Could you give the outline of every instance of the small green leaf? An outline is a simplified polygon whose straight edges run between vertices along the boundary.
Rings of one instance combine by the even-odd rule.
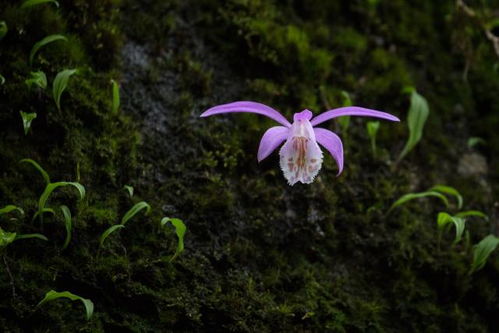
[[[67,69],[58,73],[55,78],[53,84],[53,97],[58,109],[60,110],[60,101],[62,94],[65,90],[67,87],[69,79],[71,76],[77,73],[77,69]]]
[[[59,3],[57,1],[53,0],[27,0],[22,4],[20,8],[23,9],[29,8],[34,6],[46,3],[53,3],[57,8],[59,7]]]
[[[121,221],[121,224],[125,225],[129,220],[137,214],[140,210],[145,209],[146,209],[145,215],[146,213],[146,215],[150,212],[151,208],[150,205],[143,201],[134,205],[131,209],[126,212]]]
[[[477,137],[470,137],[467,142],[468,147],[471,148],[472,148],[478,145],[485,145],[486,143],[486,142],[483,138]]]
[[[340,126],[342,133],[346,134],[346,132],[349,126],[350,122],[350,116],[343,116],[338,118],[338,122]],[[341,95],[343,99],[343,103],[342,104],[343,107],[350,106],[353,104],[350,96],[348,92],[346,91],[341,91]]]
[[[460,193],[454,188],[449,186],[441,185],[436,185],[431,188],[427,191],[434,191],[438,192],[455,196],[457,200],[458,205],[458,209],[461,209],[463,204],[463,199]]]
[[[83,298],[68,291],[59,292],[52,290],[48,291],[45,296],[39,303],[37,306],[40,306],[45,303],[51,301],[61,298],[67,298],[71,300],[72,301],[81,301],[84,305],[85,307],[87,320],[89,320],[91,317],[93,313],[94,309],[94,305],[92,301],[88,299]]]
[[[40,211],[39,209],[37,212],[36,211],[32,219],[32,221],[36,220],[36,218],[40,215],[42,215],[46,213],[52,213],[50,214],[54,215],[56,214],[54,210],[50,208],[44,208]]]
[[[440,228],[441,233],[449,223],[453,223],[455,227],[456,234],[455,238],[454,243],[458,243],[461,239],[465,228],[465,219],[460,217],[452,216],[447,213],[443,212],[440,212],[437,217],[437,223],[439,230]]]
[[[11,212],[15,210],[16,210],[22,215],[24,215],[24,211],[21,208],[14,205],[8,205],[0,209],[0,215],[6,214]]]
[[[0,40],[2,40],[7,33],[8,31],[8,27],[5,21],[0,21]]]
[[[51,183],[50,182],[50,178],[47,172],[35,161],[27,158],[25,159],[20,160],[20,163],[26,163],[30,164],[36,168],[41,174],[47,184]]]
[[[64,205],[61,205],[60,208],[62,212],[64,217],[66,233],[66,237],[62,248],[63,249],[67,248],[71,239],[72,233],[72,220],[71,213],[68,207]]]
[[[489,219],[487,215],[482,212],[474,210],[469,210],[471,211],[466,211],[457,213],[455,216],[463,218],[466,217],[473,216],[480,217],[488,221]]]
[[[118,84],[115,80],[111,80],[112,88],[112,94],[113,98],[112,103],[112,112],[113,114],[117,114],[119,110],[120,104],[120,89]]]
[[[380,122],[378,121],[368,121],[366,125],[367,132],[370,139],[371,146],[374,157],[376,154],[376,139],[378,128],[379,130]]]
[[[0,230],[0,249],[5,247],[14,241],[16,237],[16,233],[12,233],[4,231],[1,227]]]
[[[178,243],[176,251],[172,258],[170,260],[171,263],[179,254],[183,252],[184,248],[184,236],[186,231],[186,227],[182,220],[175,218],[164,217],[160,222],[162,227],[164,227],[169,221],[175,228],[176,234],[178,238]]]
[[[406,194],[404,195],[395,202],[392,205],[388,211],[389,212],[395,208],[409,201],[420,198],[430,197],[434,197],[438,198],[444,202],[445,206],[448,206],[448,202],[447,198],[443,195],[437,192],[431,191],[426,191],[428,192],[412,193]]]
[[[0,85],[3,85],[5,83],[5,79],[0,73]]]
[[[20,111],[20,114],[22,118],[24,130],[24,134],[27,135],[30,129],[32,121],[35,119],[36,119],[37,115],[36,113],[26,113],[22,111]]]
[[[49,183],[42,194],[39,199],[39,208],[38,212],[41,218],[42,218],[43,214],[43,210],[45,209],[46,203],[50,195],[53,191],[59,187],[67,186],[71,186],[75,187],[78,191],[80,195],[80,199],[83,200],[85,196],[85,190],[84,186],[79,183],[75,182],[56,182],[54,183]]]
[[[402,160],[417,144],[421,140],[423,132],[424,127],[429,114],[429,109],[428,104],[425,98],[413,90],[411,94],[411,103],[408,115],[407,121],[409,129],[409,137],[404,148],[399,157],[398,161]]]
[[[42,71],[36,71],[30,73],[30,78],[25,80],[25,82],[30,89],[33,85],[40,87],[38,88],[45,89],[47,86],[47,78],[44,72]]]
[[[46,241],[48,241],[48,238],[45,236],[41,234],[35,233],[31,234],[24,234],[16,235],[15,240],[22,239],[26,239],[35,238],[40,239]]]
[[[483,268],[487,260],[490,255],[496,248],[499,244],[499,238],[493,235],[488,235],[477,244],[474,246],[473,255],[473,261],[471,267],[470,274],[479,270]]]
[[[132,186],[128,185],[124,185],[124,189],[129,193],[130,198],[132,198],[134,194],[134,188]]]
[[[55,35],[51,35],[47,36],[41,40],[34,44],[30,53],[29,60],[30,65],[32,65],[34,57],[39,50],[39,49],[47,45],[56,41],[67,41],[67,39],[65,36],[58,34],[53,34]]]
[[[103,232],[99,240],[99,243],[102,248],[104,242],[110,234],[117,230],[125,227],[125,226],[121,224],[117,224],[112,226]]]

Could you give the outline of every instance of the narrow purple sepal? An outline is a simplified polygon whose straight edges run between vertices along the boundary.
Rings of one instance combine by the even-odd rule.
[[[314,128],[314,132],[316,137],[316,141],[321,145],[328,150],[336,162],[339,170],[336,176],[339,176],[343,169],[344,162],[343,145],[341,139],[334,133],[326,129],[320,128]]]
[[[357,116],[372,117],[379,118],[392,121],[400,121],[398,118],[388,113],[383,112],[369,109],[365,108],[352,106],[353,107],[344,107],[331,110],[325,112],[320,114],[311,120],[312,126],[315,126],[323,122],[337,117],[344,116]]]
[[[257,156],[259,162],[260,162],[267,157],[288,138],[289,128],[281,126],[277,126],[269,129],[265,132],[261,140]]]
[[[263,115],[268,117],[287,127],[291,127],[290,122],[280,113],[276,110],[270,107],[260,103],[248,101],[239,101],[213,107],[202,113],[200,117],[206,117],[218,114],[226,113],[243,112],[254,113]]]

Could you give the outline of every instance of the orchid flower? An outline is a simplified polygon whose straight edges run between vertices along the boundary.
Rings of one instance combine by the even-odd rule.
[[[279,153],[280,157],[280,166],[290,186],[298,182],[307,184],[312,183],[322,166],[323,155],[318,143],[328,150],[337,163],[339,171],[337,175],[341,174],[344,162],[343,157],[343,145],[341,140],[336,134],[329,130],[315,126],[334,118],[342,116],[362,116],[379,118],[392,121],[400,121],[397,117],[387,113],[355,106],[339,108],[327,111],[313,118],[312,112],[306,109],[294,115],[292,125],[279,111],[260,103],[248,101],[239,101],[213,107],[202,113],[201,118],[224,113],[243,112],[254,113],[266,116],[276,121],[282,125],[269,128],[264,134],[261,140],[257,156],[259,162],[266,158],[285,141]]]

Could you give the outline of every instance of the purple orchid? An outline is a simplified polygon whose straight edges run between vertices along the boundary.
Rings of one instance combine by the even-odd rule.
[[[338,175],[343,171],[343,145],[341,139],[334,133],[326,129],[315,126],[328,120],[342,116],[359,116],[374,117],[394,121],[400,121],[397,117],[387,113],[355,106],[339,108],[327,111],[313,118],[312,111],[306,110],[294,114],[292,124],[281,114],[277,110],[260,103],[248,101],[239,101],[213,107],[204,112],[200,117],[206,117],[218,114],[237,112],[246,112],[264,115],[285,126],[278,126],[272,127],[265,132],[261,140],[258,152],[258,158],[259,162],[267,157],[286,140],[279,153],[280,157],[280,165],[285,177],[290,185],[300,182],[307,184],[311,183],[321,168],[323,155],[318,143],[328,150],[337,163],[339,170]]]

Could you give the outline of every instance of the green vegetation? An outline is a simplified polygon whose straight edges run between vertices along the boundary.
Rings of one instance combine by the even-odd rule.
[[[70,77],[78,72],[76,69],[67,69],[58,73],[54,80],[53,85],[53,97],[58,109],[60,110],[61,109],[60,102],[62,94],[66,89],[68,84],[69,79]]]
[[[186,227],[182,220],[175,218],[164,217],[161,221],[160,223],[162,227],[165,227],[169,222],[175,227],[175,231],[178,238],[178,244],[175,253],[170,260],[171,263],[178,255],[179,255],[183,252],[184,248],[184,236],[186,231]]]
[[[429,115],[429,108],[428,103],[424,97],[417,93],[414,88],[410,88],[411,94],[411,102],[410,107],[407,118],[407,123],[409,130],[409,136],[403,150],[402,151],[399,156],[397,162],[401,160],[418,144],[422,137],[425,124]]]
[[[42,305],[48,302],[61,298],[66,298],[72,301],[81,301],[85,308],[87,320],[91,319],[94,309],[94,305],[92,301],[88,299],[83,298],[68,291],[59,292],[52,290],[48,291],[45,296],[39,303],[38,306]]]
[[[25,135],[27,135],[31,127],[31,124],[34,119],[36,119],[37,115],[36,113],[26,113],[21,111],[20,114],[23,122],[23,126]]]
[[[34,44],[31,50],[29,57],[29,61],[30,65],[32,64],[35,56],[38,51],[43,47],[51,43],[58,41],[67,41],[67,39],[65,36],[57,34],[53,34],[55,35],[50,35],[45,37],[41,40]]]

